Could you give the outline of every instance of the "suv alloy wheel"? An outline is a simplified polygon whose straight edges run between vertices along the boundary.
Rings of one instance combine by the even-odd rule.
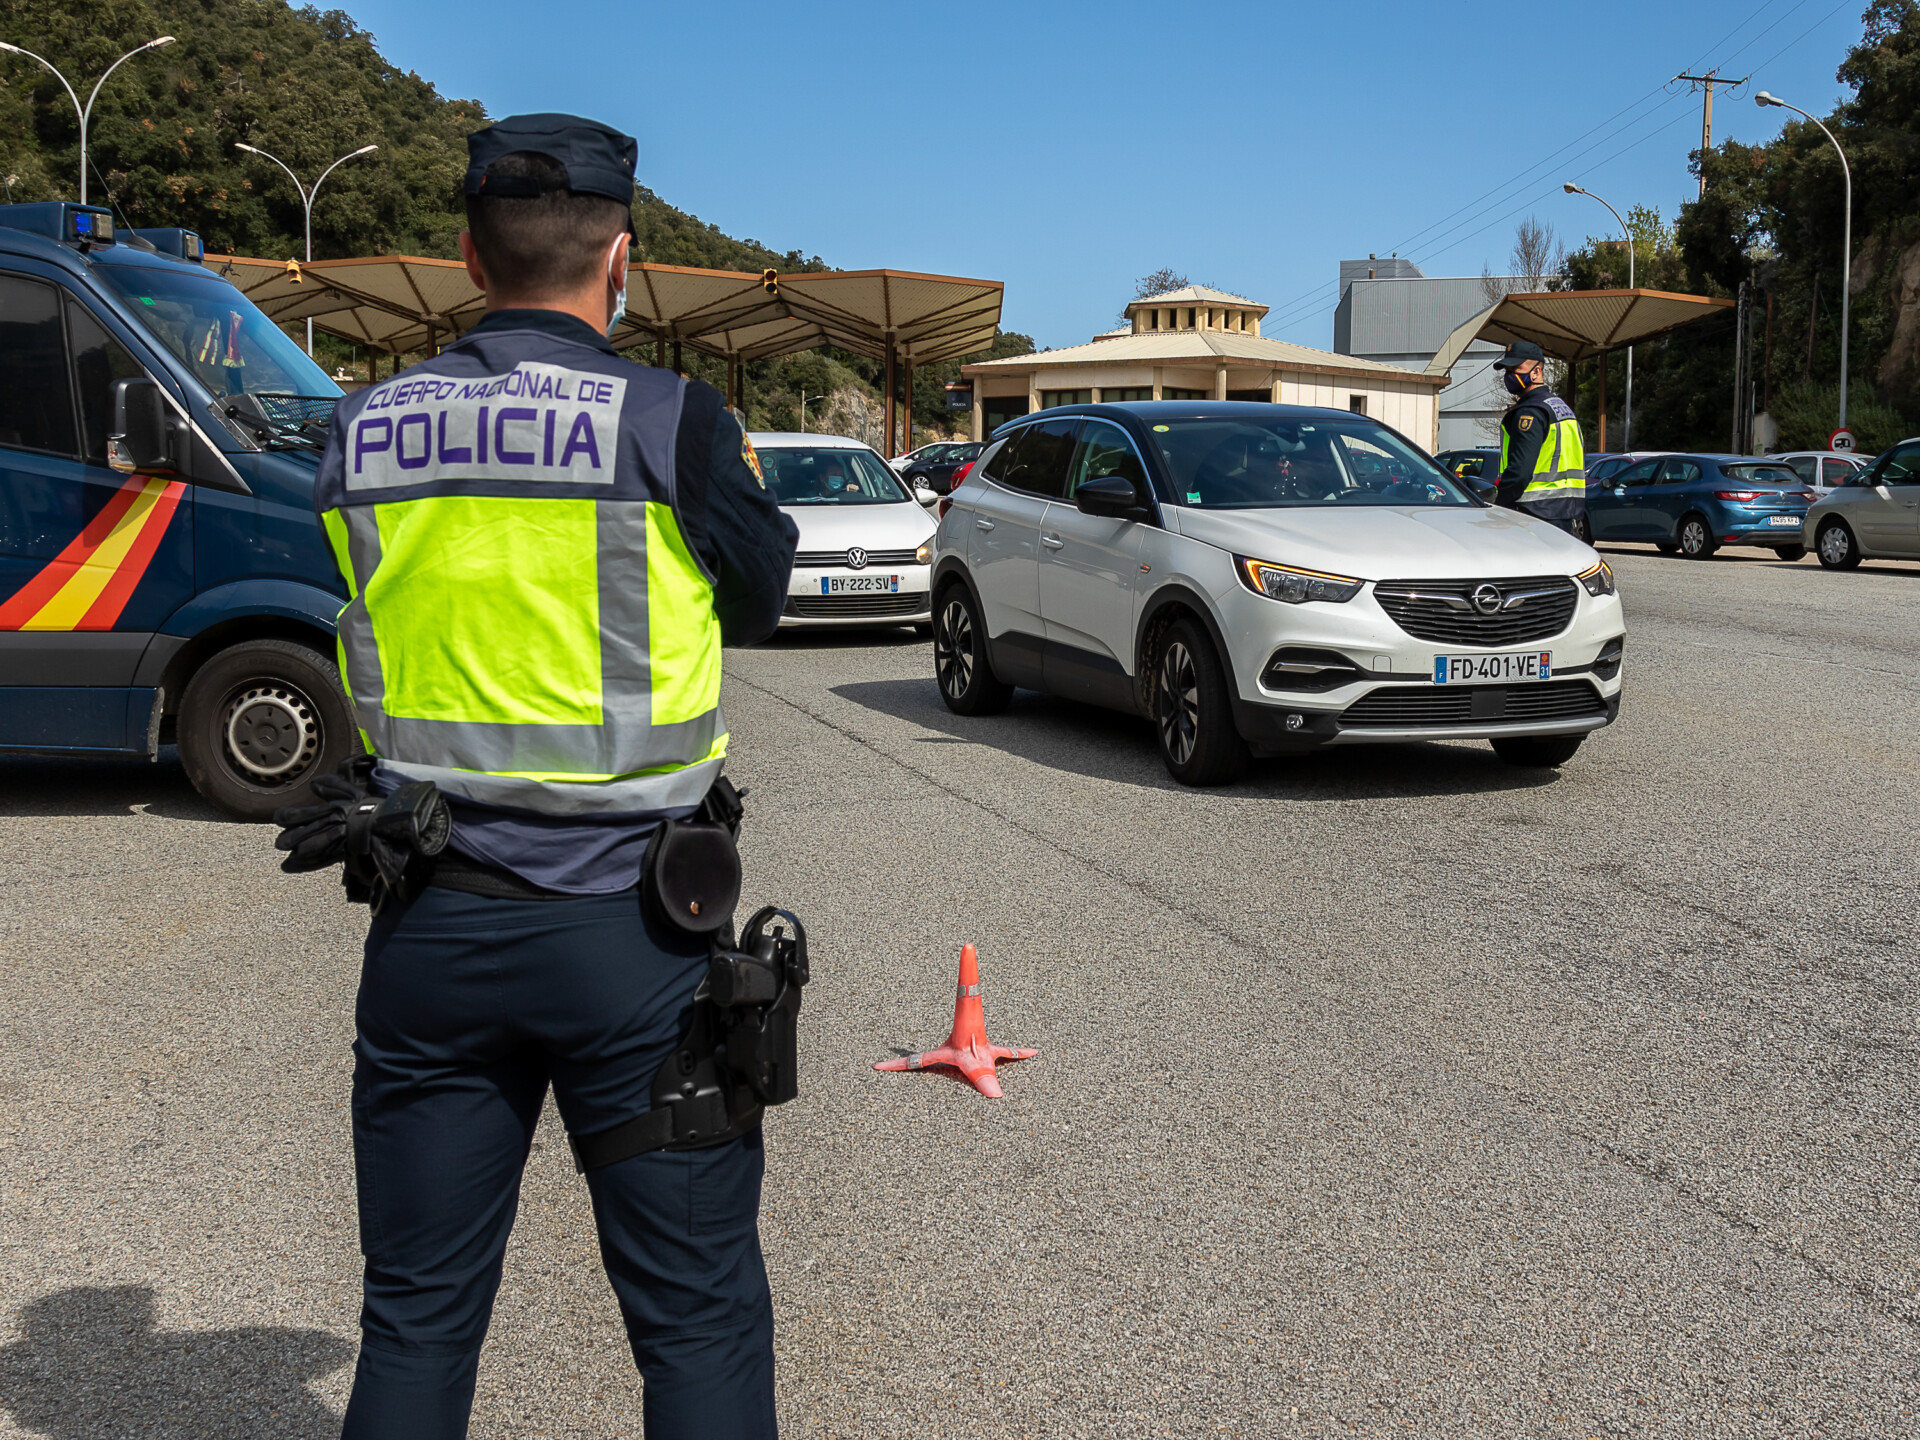
[[[1163,761],[1175,779],[1186,785],[1207,786],[1228,783],[1242,775],[1251,757],[1233,721],[1230,680],[1205,630],[1194,619],[1182,617],[1169,626],[1161,639],[1152,670],[1152,716]]]
[[[936,678],[944,702],[953,713],[971,716],[1000,713],[1006,709],[1014,689],[994,675],[986,649],[986,637],[971,595],[964,583],[950,582],[939,594],[933,624],[933,643]]]

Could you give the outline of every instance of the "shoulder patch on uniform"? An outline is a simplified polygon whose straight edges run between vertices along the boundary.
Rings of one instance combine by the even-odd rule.
[[[755,477],[756,481],[763,490],[766,488],[762,468],[756,452],[744,430],[742,431],[741,458]]]
[[[1533,421],[1533,417],[1528,414],[1522,414],[1517,417],[1517,425],[1519,429],[1524,430],[1529,429]]]

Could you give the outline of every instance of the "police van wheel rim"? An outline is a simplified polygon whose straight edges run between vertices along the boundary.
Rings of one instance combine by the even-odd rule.
[[[285,683],[261,679],[235,689],[223,708],[226,755],[234,767],[257,785],[284,786],[295,784],[310,770],[324,743],[324,730],[317,709],[303,692]]]
[[[1199,716],[1198,683],[1192,655],[1181,641],[1173,640],[1163,652],[1157,680],[1156,715],[1163,749],[1175,765],[1184,765],[1191,759],[1197,739]]]
[[[964,696],[971,686],[975,669],[973,624],[967,607],[957,595],[943,607],[939,623],[935,631],[935,657],[937,675],[944,694],[957,700]]]

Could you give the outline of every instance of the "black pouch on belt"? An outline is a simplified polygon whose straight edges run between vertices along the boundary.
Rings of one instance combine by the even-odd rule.
[[[740,793],[724,776],[717,780],[695,815],[683,820],[664,820],[649,845],[642,865],[642,900],[655,919],[686,934],[699,937],[714,936],[730,925],[742,888],[742,869],[736,841],[741,814]]]

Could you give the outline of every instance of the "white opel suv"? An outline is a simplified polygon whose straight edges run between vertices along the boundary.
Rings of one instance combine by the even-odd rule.
[[[1156,402],[1062,407],[1008,422],[953,496],[936,534],[932,577],[935,675],[948,708],[970,716],[1001,711],[1018,685],[1151,717],[1168,771],[1185,784],[1219,784],[1237,776],[1251,756],[1361,743],[1484,737],[1511,764],[1556,767],[1618,713],[1625,623],[1611,570],[1589,546],[1544,521],[1481,502],[1397,431],[1350,412],[1254,403]]]

